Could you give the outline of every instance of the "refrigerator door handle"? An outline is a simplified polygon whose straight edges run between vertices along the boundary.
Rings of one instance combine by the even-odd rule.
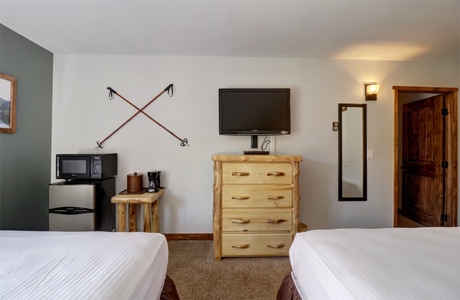
[[[80,207],[72,207],[69,206],[65,207],[60,207],[49,209],[48,212],[51,213],[67,215],[74,215],[79,214],[94,213],[95,211],[95,209],[84,208]]]

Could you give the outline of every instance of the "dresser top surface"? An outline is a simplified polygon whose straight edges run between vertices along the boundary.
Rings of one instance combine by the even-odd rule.
[[[303,160],[303,156],[281,155],[232,155],[218,154],[214,154],[212,157],[213,161],[232,162],[299,162]]]

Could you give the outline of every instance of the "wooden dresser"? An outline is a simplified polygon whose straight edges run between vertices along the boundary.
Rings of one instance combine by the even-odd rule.
[[[300,198],[299,191],[299,164],[302,160],[301,156],[244,155],[243,155],[213,155],[214,171],[213,243],[215,260],[219,260],[223,257],[254,256],[287,256],[291,244],[299,226],[298,215]]]

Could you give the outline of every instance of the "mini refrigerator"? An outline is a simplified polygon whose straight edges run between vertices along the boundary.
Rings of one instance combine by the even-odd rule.
[[[49,184],[49,231],[115,231],[115,205],[111,203],[111,199],[115,194],[115,178],[111,177],[103,180],[73,180],[53,183]]]

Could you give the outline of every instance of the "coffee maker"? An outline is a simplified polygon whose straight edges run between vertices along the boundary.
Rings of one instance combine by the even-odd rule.
[[[164,188],[165,187],[161,187],[160,178],[161,171],[149,171],[151,172],[147,172],[148,178],[148,185],[147,192],[158,192],[159,190]]]

